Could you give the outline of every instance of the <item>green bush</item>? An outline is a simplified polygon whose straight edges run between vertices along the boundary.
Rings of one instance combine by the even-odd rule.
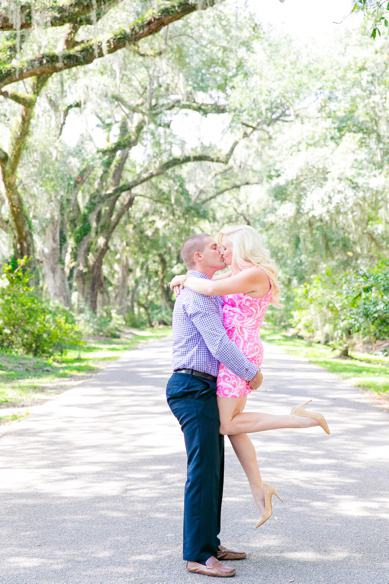
[[[161,306],[157,304],[152,303],[150,307],[150,312],[151,324],[153,327],[164,326],[171,326],[172,322],[172,310],[163,310]],[[125,321],[128,326],[136,328],[142,328],[148,326],[148,320],[144,309],[137,314],[131,311],[127,311]]]
[[[281,328],[285,329],[292,326],[293,322],[294,293],[284,286],[282,290],[281,301],[281,308],[275,308],[274,306],[270,305],[266,314],[265,319],[265,324],[270,324],[277,328]]]
[[[302,336],[324,344],[330,341],[339,340],[344,337],[346,332],[341,328],[340,317],[341,291],[336,287],[336,283],[331,276],[331,274],[328,270],[324,276],[314,275],[309,283],[305,283],[295,290],[295,295],[293,315],[293,326]]]
[[[164,310],[161,306],[157,305],[153,305],[150,310],[153,326],[160,326],[158,325],[167,326],[171,326],[172,322],[172,310]]]
[[[142,314],[137,314],[131,311],[127,311],[125,319],[126,325],[130,327],[137,328],[141,328],[147,326],[147,321],[146,317]]]
[[[299,287],[296,291],[294,311],[294,327],[302,334],[322,343],[329,342],[345,341],[352,336],[356,335],[365,340],[377,340],[389,338],[389,261],[385,259],[380,261],[372,268],[368,270],[364,269],[335,276],[328,268],[324,275],[312,277],[310,282]]]
[[[118,338],[120,335],[120,331],[125,327],[125,319],[113,309],[109,307],[104,307],[100,313],[96,314],[86,307],[85,307],[82,313],[77,316],[77,322],[85,335],[94,336],[104,336],[114,338]]]
[[[81,332],[75,322],[73,314],[63,306],[50,303],[48,299],[36,294],[36,289],[30,285],[31,273],[25,266],[27,262],[25,257],[23,260],[18,260],[16,269],[10,264],[4,264],[0,281],[0,347],[10,351],[38,356],[50,355],[57,352],[61,352],[71,346],[79,346],[83,344]]]
[[[352,333],[360,333],[363,338],[371,338],[374,340],[385,339],[389,338],[389,261],[382,260],[375,267],[369,270],[360,270],[346,279],[343,289],[344,289],[345,311],[344,319],[350,328]]]

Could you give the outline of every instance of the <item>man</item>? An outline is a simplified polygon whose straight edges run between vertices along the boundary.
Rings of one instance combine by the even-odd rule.
[[[183,559],[187,561],[188,571],[211,576],[228,577],[235,575],[235,569],[220,562],[219,559],[244,559],[246,554],[229,551],[222,547],[219,539],[224,467],[224,438],[219,432],[220,421],[216,397],[216,380],[220,361],[226,365],[231,371],[250,382],[250,388],[255,389],[262,383],[262,376],[257,366],[251,363],[228,337],[222,323],[222,309],[221,298],[201,295],[185,288],[176,299],[173,317],[173,374],[167,385],[167,399],[169,406],[179,422],[184,435],[187,454],[187,479],[185,489],[183,544]],[[191,276],[211,279],[215,272],[225,267],[215,240],[206,233],[189,237],[184,243],[181,253]]]

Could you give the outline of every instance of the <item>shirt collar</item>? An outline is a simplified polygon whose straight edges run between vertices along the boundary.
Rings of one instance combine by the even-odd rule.
[[[211,280],[212,279],[203,273],[195,270],[188,270],[188,274],[195,277]]]

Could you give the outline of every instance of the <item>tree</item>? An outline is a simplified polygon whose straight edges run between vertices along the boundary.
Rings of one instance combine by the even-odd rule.
[[[53,74],[89,64],[105,56],[130,46],[138,50],[138,44],[142,39],[156,34],[171,23],[184,17],[200,8],[206,8],[214,4],[215,0],[199,3],[195,0],[163,1],[158,7],[150,9],[147,3],[139,2],[136,6],[139,14],[134,15],[127,29],[122,28],[111,34],[107,32],[102,39],[90,37],[89,26],[106,18],[111,11],[116,10],[116,19],[121,6],[120,0],[74,0],[63,5],[42,3],[37,6],[30,2],[26,2],[13,8],[0,9],[0,29],[3,33],[0,46],[0,96],[18,103],[21,107],[7,150],[0,146],[0,165],[3,188],[8,202],[16,257],[35,256],[34,242],[29,220],[17,182],[17,173],[32,121],[34,109],[41,92]],[[45,26],[49,50],[41,54],[35,37],[42,22]],[[26,93],[19,82],[33,77]],[[18,86],[12,92],[3,88],[16,82]],[[54,37],[49,33],[57,26],[59,31]]]
[[[386,29],[389,25],[389,3],[384,0],[356,0],[353,5],[352,12],[363,12],[371,27],[371,37],[376,39],[377,35],[381,36],[381,27],[385,25]]]
[[[47,202],[46,209],[56,209],[57,219],[52,214],[38,225],[35,218],[35,233],[41,243],[47,283],[63,281],[64,269],[70,270],[70,283],[76,283],[82,302],[97,310],[99,293],[103,291],[103,263],[117,227],[129,213],[137,199],[143,200],[153,192],[163,191],[158,182],[173,173],[177,181],[183,181],[182,171],[187,167],[191,169],[186,175],[190,181],[197,182],[201,173],[203,183],[201,189],[193,189],[187,204],[193,204],[198,210],[231,189],[237,191],[241,186],[258,182],[257,174],[244,169],[239,158],[235,155],[256,132],[269,128],[285,118],[290,120],[290,105],[281,99],[274,100],[269,94],[259,110],[255,104],[246,122],[241,105],[228,105],[228,96],[233,92],[236,75],[241,72],[246,83],[245,61],[259,32],[256,23],[243,21],[237,42],[242,54],[231,53],[227,35],[232,15],[214,12],[212,27],[214,38],[220,42],[224,63],[220,62],[206,38],[200,51],[196,41],[182,43],[181,38],[190,36],[191,24],[174,29],[169,47],[162,56],[143,60],[127,52],[103,61],[86,77],[74,70],[66,84],[61,77],[53,78],[43,100],[36,106],[41,121],[32,128],[39,143],[46,142],[42,149],[27,149],[25,157],[26,171],[22,176],[24,183],[36,197]],[[202,147],[192,147],[176,133],[174,126],[186,111],[201,120],[205,127],[214,116],[220,116],[227,130],[223,148],[212,142]],[[105,147],[96,148],[89,134],[81,135],[73,153],[63,142],[61,134],[69,120],[80,125],[93,117],[107,137]],[[206,91],[214,94],[212,100],[206,97]],[[40,150],[43,163],[37,165]],[[63,302],[57,290],[54,297]],[[55,126],[51,123],[50,114],[54,117]],[[186,197],[184,185],[180,191]],[[139,159],[139,147],[143,153]],[[94,87],[93,95],[88,89]]]

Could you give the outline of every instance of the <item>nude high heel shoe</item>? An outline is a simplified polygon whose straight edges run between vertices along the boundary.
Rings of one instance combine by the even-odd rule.
[[[303,408],[313,400],[310,400],[302,405],[293,407],[290,413],[291,415],[295,415],[303,417],[308,417],[317,420],[319,424],[327,434],[330,434],[330,430],[326,421],[322,414],[318,413],[308,412]]]
[[[256,528],[260,526],[270,518],[272,514],[272,496],[275,495],[282,501],[281,497],[277,493],[275,487],[267,484],[263,484],[265,503],[265,511],[262,515],[260,521],[257,523]]]

